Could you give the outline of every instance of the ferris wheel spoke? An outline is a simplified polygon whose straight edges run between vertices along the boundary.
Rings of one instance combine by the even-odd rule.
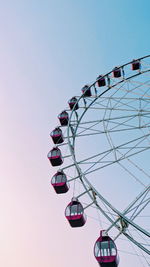
[[[148,228],[143,218],[148,218],[148,206],[150,202],[149,193],[150,187],[147,182],[150,178],[149,171],[148,151],[150,148],[150,67],[150,55],[134,60],[121,66],[116,67],[106,74],[98,77],[93,83],[82,88],[82,95],[74,97],[68,101],[69,106],[61,115],[60,126],[52,132],[59,132],[61,139],[58,135],[52,136],[53,141],[56,146],[49,153],[49,159],[53,166],[58,166],[64,163],[63,168],[59,169],[53,177],[53,186],[57,194],[69,191],[69,183],[73,182],[73,198],[71,203],[67,207],[71,207],[75,198],[82,209],[82,221],[79,226],[83,226],[87,220],[83,217],[85,209],[87,213],[98,211],[104,224],[100,227],[105,230],[107,225],[106,235],[108,233],[115,238],[108,237],[108,245],[112,241],[115,247],[114,239],[118,239],[120,243],[120,237],[124,236],[124,240],[129,241],[133,249],[134,254],[139,256],[141,265],[145,267],[149,264],[148,259],[145,255],[150,254],[149,247],[150,247],[148,239],[150,235]],[[115,166],[117,175],[116,179],[110,180],[105,179],[108,165],[108,170],[113,170],[113,165]],[[116,201],[120,195],[119,186],[123,188],[124,197],[122,205]],[[113,191],[118,180],[117,194],[113,196]],[[100,175],[95,174],[96,170],[104,174],[100,179],[96,180]],[[54,151],[58,153],[58,161],[53,157]],[[122,211],[115,207],[120,206],[118,205],[127,207]],[[65,215],[72,227],[76,227],[71,220]],[[128,196],[135,199],[129,204]],[[82,206],[78,199],[85,201]],[[63,177],[65,185],[60,184]],[[65,149],[68,144],[70,153]],[[65,122],[63,122],[63,113],[65,114]],[[114,187],[111,188],[111,182],[114,182]],[[60,131],[66,129],[61,136]],[[101,184],[101,192],[97,187]],[[100,140],[100,144],[98,148],[98,140]],[[81,137],[86,137],[84,141]],[[108,200],[103,195],[108,196]],[[109,191],[109,189],[112,193],[112,197]],[[96,153],[96,145],[98,150]],[[121,175],[121,179],[117,180]],[[117,262],[115,266],[119,266]]]
[[[141,96],[140,99],[147,98],[147,100],[150,96],[148,93],[150,89],[149,80],[147,82],[143,82],[143,83],[138,81],[132,80],[129,81],[130,87],[131,88],[133,92],[137,90],[138,89],[140,89],[141,94],[139,95]],[[145,92],[145,87],[147,88]],[[137,86],[134,85],[137,84]]]
[[[144,253],[149,253],[147,239],[150,235],[142,223],[139,225],[140,217],[145,216],[144,212],[147,208],[150,201],[148,194],[149,189],[146,183],[150,177],[145,168],[144,163],[141,169],[142,161],[139,160],[150,147],[150,110],[149,106],[150,96],[150,80],[149,76],[150,70],[150,64],[147,65],[142,62],[149,60],[150,55],[134,62],[140,65],[134,69],[132,61],[120,67],[121,77],[116,79],[113,70],[102,76],[104,81],[105,86],[99,88],[98,79],[89,86],[92,96],[87,98],[85,94],[77,97],[78,110],[72,109],[70,113],[67,133],[68,143],[72,157],[73,163],[68,166],[64,166],[64,170],[75,167],[77,171],[76,177],[70,177],[70,181],[77,179],[83,185],[84,191],[79,193],[76,197],[89,196],[91,201],[85,205],[85,209],[96,207],[102,215],[110,224],[109,228],[112,232],[116,228],[119,232],[118,236],[124,234],[126,238],[143,251],[140,255],[141,257],[145,255]],[[113,206],[111,202],[104,198],[97,189],[88,181],[87,177],[95,183],[94,177],[94,172],[115,164],[120,169],[122,169],[135,179],[133,183],[138,191],[143,190],[123,212],[121,212]],[[86,156],[86,150],[81,150],[82,138],[78,138],[85,136],[90,149],[90,154]],[[90,145],[94,139],[96,144],[100,134],[100,139],[102,144],[100,153],[96,153],[94,148]],[[94,120],[90,120],[93,114]],[[145,240],[140,243],[140,239]]]
[[[102,131],[99,133],[112,133],[126,131],[134,130],[145,129],[149,128],[150,124],[150,123],[148,123],[144,125],[139,126],[129,125],[123,124],[125,123],[119,124],[117,122],[117,126],[111,127],[113,128],[106,129],[106,130],[102,132]],[[122,128],[121,129],[116,127],[123,126],[127,128]],[[128,128],[126,127],[130,127]],[[148,136],[147,137],[148,139]]]
[[[150,237],[150,233],[148,232],[144,229],[132,221],[128,218],[122,213],[120,212],[107,201],[92,185],[87,179],[84,174],[83,177],[85,181],[93,190],[98,197],[112,210],[122,218],[125,220],[123,221],[125,221],[131,225],[136,229],[138,230],[146,236]]]
[[[85,107],[83,107],[84,109],[84,113],[83,111],[81,118],[80,116],[79,122],[80,122],[84,114],[87,110],[87,108],[90,108],[92,104],[97,100],[97,97],[94,101],[93,99],[93,102],[92,101],[88,107],[87,106],[85,110]],[[111,88],[109,87],[103,92],[98,96],[98,98],[102,96],[103,96],[103,94],[111,89],[112,89],[113,85]],[[130,78],[138,76],[140,74],[136,74],[131,77],[126,78],[126,80],[130,79]],[[143,70],[143,74],[144,73],[148,72],[149,70],[148,70],[144,72]],[[118,84],[120,83],[119,81]]]
[[[138,115],[136,115],[132,117],[130,115],[130,119],[125,121],[125,122],[119,123],[114,121],[110,123],[115,124],[116,124],[115,126],[104,131],[97,129],[93,129],[96,125],[96,124],[90,127],[80,127],[77,129],[83,129],[83,130],[78,132],[75,136],[76,137],[86,136],[90,135],[99,134],[103,134],[109,132],[109,133],[125,131],[136,130],[142,129],[150,127],[150,122],[144,123],[144,121],[143,120],[143,124],[139,126],[132,125],[130,124],[126,124],[127,121],[134,119],[136,117],[138,117]],[[120,129],[119,126],[124,126],[125,128]],[[100,121],[99,124],[97,123],[98,126],[102,121]],[[108,120],[104,120],[109,122],[109,118]],[[85,134],[81,134],[85,132],[87,133]],[[69,137],[72,138],[72,136]],[[119,129],[116,128],[118,127]],[[144,118],[144,115],[143,116]],[[104,121],[103,122],[104,124]],[[127,128],[128,127],[130,128]]]
[[[135,102],[135,101],[134,97],[132,100],[128,101],[125,99],[121,100],[119,103],[116,101],[112,101],[117,103],[115,104],[117,105],[112,106],[116,108],[115,109],[117,108],[126,107],[131,109],[132,108],[136,109],[135,110],[136,112],[140,112],[140,108],[137,106],[137,101]],[[142,112],[144,112],[146,111],[142,109]],[[135,104],[136,103],[136,106],[134,107]]]
[[[134,162],[132,162],[134,161],[128,158],[127,159],[130,164],[131,164],[143,174],[141,175],[144,175],[149,178],[150,178],[150,175],[145,171],[144,170],[144,169],[140,167]],[[143,148],[144,148],[144,147],[140,147]],[[145,148],[146,148],[147,147],[145,147]]]
[[[139,125],[139,122],[137,127],[137,121],[136,123],[136,127],[135,125],[135,121],[134,119],[140,116],[136,115],[137,116],[130,117],[130,118],[126,120],[121,122],[117,121],[109,121],[108,119],[107,123],[108,122],[106,127],[105,128],[105,132],[109,132],[115,129],[121,127],[119,126],[123,126],[126,127],[122,129],[126,130],[135,129],[143,128],[146,128],[150,123],[149,121],[146,125],[145,123],[143,127],[143,125]],[[111,128],[111,124],[114,125],[115,125],[115,126]],[[133,124],[128,124],[128,122],[130,122]],[[105,123],[105,121],[102,122]],[[109,126],[110,128],[107,127]],[[118,131],[120,130],[119,128]],[[133,123],[132,121],[133,119]],[[127,128],[128,127],[130,128]]]
[[[139,207],[140,205],[144,204],[142,207],[138,212],[132,215],[131,219],[134,220],[143,210],[150,203],[150,198],[147,199],[145,201],[143,201],[143,203],[139,204]],[[137,209],[140,208],[138,207]],[[146,203],[145,203],[146,202]],[[144,203],[145,203],[145,204]],[[133,216],[134,215],[134,216]]]
[[[141,136],[139,137],[131,140],[127,142],[121,144],[113,148],[117,149],[116,150],[126,146],[126,145],[139,141],[136,145],[137,147],[137,144],[141,143],[143,140],[144,139],[148,136],[150,135],[150,134],[145,134],[147,135]],[[82,160],[78,163],[82,163],[89,160],[90,159],[96,158],[96,157],[100,156],[105,155],[112,152],[113,149],[112,148],[107,150],[106,151],[99,153],[87,158],[87,159]],[[137,153],[138,152],[134,153],[137,154]],[[147,149],[149,149],[148,147]]]
[[[140,144],[144,141],[148,139],[146,138],[150,135],[149,134],[147,135],[141,136],[143,137],[138,139],[141,139],[134,145],[124,154],[123,154],[122,158],[123,156],[123,158],[129,156],[130,158],[130,155],[135,155],[133,154],[128,154],[135,148],[139,148],[139,144]],[[141,151],[136,151],[135,154],[142,152],[149,149],[149,147],[144,147],[146,148],[139,150]],[[134,140],[131,142],[133,143],[136,141]],[[124,145],[125,144],[121,145],[124,146]]]
[[[128,142],[122,144],[118,146],[112,148],[106,151],[92,156],[88,158],[78,162],[78,164],[89,164],[89,160],[102,156],[102,157],[95,162],[93,163],[91,162],[92,165],[84,172],[87,174],[88,174],[92,171],[89,172],[89,170],[95,171],[108,166],[112,164],[123,160],[139,153],[144,152],[144,151],[149,149],[149,147],[146,147],[134,152],[129,154],[133,149],[135,147],[140,144],[143,140],[144,139],[145,139],[147,135],[140,137],[132,140]],[[125,146],[134,142],[137,142],[135,141],[139,141],[136,145],[132,146],[130,150],[128,150],[125,154],[121,155],[121,157],[114,160],[109,161],[109,163],[103,165],[95,169],[92,169],[94,166],[100,163],[103,163],[102,160],[103,159],[108,155],[116,150],[117,150],[123,147],[125,148]]]
[[[121,88],[123,88],[125,92],[123,96],[122,94],[122,97],[117,97],[111,96],[111,98],[108,98],[113,102],[114,102],[113,108],[114,106],[114,108],[116,107],[120,107],[124,105],[128,106],[128,107],[132,107],[133,109],[133,106],[131,106],[127,105],[130,103],[134,103],[133,102],[135,98],[136,97],[129,98],[125,97],[128,95],[128,89],[129,91],[128,87],[126,91],[124,87]],[[122,101],[126,101],[125,103]]]
[[[123,166],[123,164],[121,164],[118,160],[117,162],[118,164],[124,168],[122,169],[124,169],[137,181],[142,185],[145,186],[141,181],[141,179],[140,179],[130,171],[130,170]],[[114,151],[114,154],[116,161],[118,157],[117,156],[115,148],[113,143],[112,140],[110,133],[110,132],[106,134],[108,141],[111,147]],[[140,171],[142,171],[142,169],[137,166],[138,165],[133,164],[133,162],[127,158],[127,160],[131,163]],[[124,154],[120,152],[121,151],[117,149],[117,152],[123,156],[124,156]],[[132,148],[131,146],[131,148],[127,147],[125,147],[125,149],[129,149],[131,152]],[[138,146],[138,150],[140,148],[142,148]],[[146,175],[149,179],[150,177]],[[146,174],[145,172],[144,174]]]
[[[145,99],[143,100],[147,103],[144,105],[148,104],[149,100],[149,96],[150,94],[148,95],[146,94],[149,92],[150,88],[148,88],[144,93],[141,99],[141,100]],[[148,96],[148,98],[146,101],[146,96]]]
[[[132,215],[130,215],[130,219],[132,219],[132,217],[133,217],[135,212],[136,212],[139,207],[145,203],[147,206],[147,204],[149,201],[149,199],[147,199],[145,200],[146,197],[149,192],[149,190],[147,191],[145,191],[143,195],[143,196],[142,200],[141,197],[137,199],[135,203],[134,202],[134,206],[133,204],[132,207],[130,207],[126,213],[127,214],[131,213],[133,211]],[[137,217],[139,215],[138,213]]]
[[[115,88],[115,91],[111,96],[112,99],[117,100],[117,104],[116,102],[115,105],[118,105],[123,99],[127,101],[128,99],[128,97],[126,97],[128,94],[129,90],[131,91],[130,87],[129,89],[130,82],[129,84],[129,80],[124,80],[123,84],[122,85],[118,87],[117,85],[113,88]],[[122,91],[125,93],[120,97],[119,98],[118,100],[117,97],[114,96],[120,91]],[[130,97],[130,99],[131,101],[133,97]]]
[[[121,109],[120,107],[120,109],[116,108],[108,108],[108,110],[113,111],[111,110],[116,111],[126,111],[130,112],[128,111],[132,112],[130,111],[134,112],[136,109],[132,107],[130,109],[124,108]],[[106,109],[105,105],[104,107],[89,107],[89,110],[102,110],[102,111]],[[85,109],[85,108],[81,106],[81,108]],[[146,110],[146,112],[149,112],[149,110]]]
[[[96,205],[99,210],[104,216],[111,224],[114,224],[114,220],[108,215],[109,214],[105,212],[98,203]],[[119,231],[120,227],[116,222],[114,226],[115,226]]]
[[[150,246],[149,242],[150,241],[146,239],[140,232],[136,230],[137,237],[138,235],[141,240],[142,238],[142,240],[141,244],[146,247],[149,247]],[[144,243],[143,244],[143,242],[144,242]]]
[[[132,244],[133,243],[145,252],[149,255],[150,255],[150,251],[146,248],[143,246],[129,235],[130,234],[124,233],[123,233],[131,242],[132,240]]]
[[[146,86],[148,89],[149,91],[150,87],[150,79],[145,82],[144,83],[138,80],[138,81],[132,79],[128,82],[134,86],[136,83],[137,85],[138,86],[134,87],[136,89],[140,87],[142,87],[146,85]],[[146,92],[147,94],[147,91]]]
[[[99,120],[93,121],[87,121],[81,122],[78,126],[78,122],[76,125],[75,122],[71,123],[72,126],[77,126],[77,124],[79,129],[80,127],[81,129],[82,125],[94,124],[90,127],[92,127],[104,121],[111,121],[124,119],[138,117],[139,115],[140,114],[136,113],[132,115],[125,115],[117,117],[110,117]],[[149,119],[150,111],[149,112],[143,111],[141,115],[145,117],[147,116]]]
[[[115,107],[118,106],[119,103],[119,106],[125,105],[131,107],[129,104],[130,102],[130,104],[133,103],[137,103],[133,100],[137,100],[138,99],[134,97],[133,99],[133,97],[129,99],[126,97],[124,97],[128,94],[129,88],[127,88],[127,92],[125,89],[125,93],[122,97],[122,98],[119,99],[121,100],[118,100],[114,98],[114,101],[116,101],[116,103]],[[130,92],[131,92],[136,89],[134,88],[131,90],[130,88]],[[143,98],[140,98],[140,102],[141,100]],[[139,102],[139,99],[138,100]],[[124,102],[125,101],[127,102]]]
[[[143,265],[143,262],[141,257],[143,257],[147,265],[148,261],[149,258],[147,257],[146,256],[143,252],[143,250],[141,250],[141,249],[137,251],[138,247],[135,248],[131,242],[131,245],[133,249],[138,257],[139,261],[142,265],[143,266],[145,266],[146,267],[145,264]],[[128,231],[129,235],[134,239],[134,238],[131,233],[131,231]],[[145,246],[146,245],[143,246],[143,245],[140,241],[140,243],[144,248]]]
[[[88,133],[83,134],[79,133],[75,135],[76,138],[80,137],[89,136],[98,135],[105,134],[109,132],[110,133],[115,133],[128,131],[133,130],[137,130],[147,128],[147,125],[143,126],[137,127],[132,127],[130,126],[129,128],[125,128],[113,130],[113,129],[114,128],[110,129],[104,131],[96,130],[95,131],[93,130],[95,132],[90,131],[92,132]],[[71,135],[70,138],[73,138]],[[122,149],[126,149],[124,148],[119,148]],[[113,127],[115,128],[117,127]],[[85,131],[87,131],[86,129]]]
[[[127,170],[127,168],[122,165],[124,164],[121,164],[118,160],[117,162],[122,168],[123,166],[123,170],[124,169],[137,181],[142,185],[145,186],[141,181],[141,180],[136,177],[138,176],[135,176],[131,171],[130,172],[128,168]],[[111,146],[114,151],[114,155],[116,160],[117,160],[117,157],[116,150],[114,149],[111,137],[110,136],[109,134],[108,136],[108,142],[109,142]],[[127,158],[128,162],[129,160],[130,162],[131,163],[139,170],[142,171],[141,167],[140,169],[136,164],[133,164],[132,161]],[[121,152],[117,150],[117,152],[119,152],[119,154],[123,155],[125,155],[121,153]],[[131,147],[130,151],[132,149]],[[148,178],[150,178],[149,175]],[[145,172],[144,174],[146,174]],[[127,147],[126,148],[127,150]]]
[[[80,127],[80,129],[84,129],[83,130],[79,132],[74,136],[77,137],[83,136],[87,135],[102,134],[109,132],[109,133],[125,131],[131,130],[135,130],[138,129],[138,130],[143,128],[147,128],[149,126],[149,122],[148,124],[143,126],[143,125],[141,126],[127,125],[125,121],[125,123],[114,122],[111,124],[115,124],[115,126],[108,129],[108,128],[103,131],[98,129],[93,129],[91,126],[90,128]],[[123,126],[127,128],[120,128],[118,127]],[[85,132],[87,132],[86,134],[82,134]],[[118,128],[120,129],[117,129]]]
[[[125,159],[126,159],[126,157],[122,157],[122,158],[112,161],[109,163],[96,168],[91,170],[91,169],[93,166],[92,166],[85,171],[84,172],[86,175],[91,174],[93,172],[95,172],[101,169],[109,166],[119,161],[121,161]],[[143,149],[140,151],[133,153],[127,156],[130,157],[131,157],[135,155],[141,153],[139,152],[143,152],[149,149],[150,148],[147,148]],[[94,165],[95,167],[95,165],[99,163],[100,162],[96,162]],[[83,162],[79,162],[78,164],[83,164]]]
[[[123,100],[119,101],[119,102],[114,100],[114,99],[110,102],[112,102],[117,103],[113,106],[113,103],[112,104],[112,110],[117,110],[118,108],[118,110],[122,107],[124,107],[125,110],[125,107],[128,112],[129,109],[133,109],[134,108],[134,112],[135,111],[139,111],[138,110],[135,106],[135,109],[133,106],[134,105],[129,105],[134,103],[134,99],[132,102],[131,100],[127,102],[123,102]]]
[[[146,196],[148,191],[149,193],[150,187],[149,185],[146,189],[145,187],[144,190],[134,199],[126,209],[122,212],[122,216],[121,218],[125,215],[131,212],[134,207],[139,200],[146,194]],[[120,218],[119,216],[112,225],[107,228],[107,232],[114,226],[115,226],[116,223],[119,222]]]
[[[136,81],[133,79],[129,79],[127,80],[128,84],[128,88],[122,88],[124,89],[120,88],[120,89],[127,92],[127,93],[130,92],[131,94],[131,92],[135,95],[139,95],[139,93],[134,94],[136,93],[133,92],[140,88],[141,90],[141,87],[146,86],[149,81],[145,83],[141,83],[137,81]],[[149,95],[144,95],[147,97],[149,97]],[[137,86],[134,85],[137,84]],[[143,94],[142,96],[144,96]]]
[[[134,178],[136,181],[137,182],[143,186],[146,187],[146,185],[142,182],[140,178],[137,177],[137,175],[135,175],[128,169],[122,164],[119,162],[118,163],[129,175],[130,173],[130,176]],[[148,177],[149,179],[149,176]]]

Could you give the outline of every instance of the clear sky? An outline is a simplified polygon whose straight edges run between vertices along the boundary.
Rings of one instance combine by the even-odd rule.
[[[150,37],[149,33],[150,21],[149,11],[150,7],[150,0],[128,0],[124,1],[114,0],[47,0],[40,1],[36,0],[7,0],[1,1],[0,16],[0,119],[1,123],[0,156],[1,160],[0,197],[0,208],[1,212],[0,227],[0,265],[4,267],[56,267],[60,266],[65,267],[98,266],[93,256],[93,244],[97,237],[98,229],[93,233],[92,224],[88,224],[82,229],[71,229],[64,217],[64,209],[70,200],[69,196],[58,197],[50,186],[50,179],[54,172],[48,162],[46,156],[52,145],[48,134],[58,123],[57,116],[67,105],[67,101],[73,96],[79,94],[81,88],[84,84],[92,81],[101,73],[107,72],[115,66],[150,53]],[[127,262],[121,262],[120,267],[127,267]]]

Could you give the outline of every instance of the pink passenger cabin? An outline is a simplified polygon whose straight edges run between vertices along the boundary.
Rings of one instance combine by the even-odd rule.
[[[58,166],[62,164],[63,162],[63,161],[60,149],[56,147],[57,148],[54,148],[50,151],[49,152],[47,156],[49,160],[53,167],[54,166]]]
[[[119,258],[117,253],[117,249],[115,244],[113,240],[105,233],[105,230],[101,230],[100,232],[100,236],[97,240],[94,247],[94,255],[96,259],[99,264],[100,267],[117,267],[119,263]]]
[[[50,136],[51,136],[54,143],[55,144],[59,144],[64,142],[63,133],[62,135],[62,130],[58,127],[56,128],[51,132]]]
[[[113,76],[114,78],[118,78],[121,77],[121,69],[119,67],[115,67],[113,70]]]
[[[105,78],[101,75],[100,74],[97,78],[97,86],[100,87],[107,85],[106,84]]]
[[[67,112],[65,111],[61,112],[58,116],[58,118],[60,122],[61,126],[67,126],[68,125],[69,117]]]
[[[80,227],[84,225],[86,221],[86,216],[84,212],[83,206],[82,205],[78,200],[77,198],[72,198],[72,201],[70,202],[66,208],[65,213],[65,215],[68,221],[72,228],[73,227]]]
[[[90,97],[91,95],[91,90],[88,85],[85,85],[82,89],[82,93],[84,97]]]
[[[131,68],[133,69],[131,70],[139,70],[141,66],[141,64],[139,60],[135,60],[135,58],[132,62]]]
[[[51,182],[51,183],[56,193],[59,194],[66,193],[69,189],[69,184],[67,180],[67,178],[64,172],[63,171],[59,171],[52,177]]]
[[[77,98],[76,97],[72,97],[68,102],[70,109],[73,110],[71,109],[77,110],[79,107],[77,102]]]

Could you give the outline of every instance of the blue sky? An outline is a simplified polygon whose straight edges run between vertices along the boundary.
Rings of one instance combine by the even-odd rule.
[[[69,267],[72,256],[75,260],[70,266],[98,266],[92,254],[93,243],[97,236],[92,236],[92,229],[88,225],[85,231],[81,230],[79,238],[68,226],[66,229],[66,222],[63,216],[64,208],[69,201],[68,197],[61,198],[61,202],[50,187],[50,178],[54,172],[47,163],[46,154],[53,144],[49,139],[49,132],[58,124],[57,115],[67,106],[67,102],[72,96],[80,94],[81,87],[87,83],[93,82],[99,74],[109,72],[115,65],[120,65],[133,59],[149,54],[150,40],[149,32],[150,20],[149,12],[150,8],[150,0],[130,0],[123,1],[115,0],[80,0],[20,1],[6,1],[1,2],[0,19],[0,52],[1,64],[0,68],[1,76],[1,103],[1,132],[2,136],[1,143],[1,174],[2,202],[3,220],[0,222],[3,240],[2,245],[3,249],[0,258],[1,265],[5,267],[16,267],[21,266],[36,267],[60,266]],[[58,243],[62,246],[63,250],[58,250]],[[127,264],[122,262],[119,267],[123,267]],[[74,251],[77,251],[78,257],[74,257]],[[80,250],[84,247],[83,252]]]

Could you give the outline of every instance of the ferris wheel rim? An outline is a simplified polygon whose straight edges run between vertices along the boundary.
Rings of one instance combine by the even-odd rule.
[[[75,140],[75,134],[72,134],[71,139],[72,137],[73,142],[71,143],[70,139],[71,119],[73,115],[75,110],[73,108],[69,117],[69,120],[67,130],[67,135],[68,143],[71,155],[79,177],[87,193],[93,201],[93,202],[98,208],[98,205],[95,198],[94,200],[94,198],[92,193],[88,192],[88,189],[91,188],[91,190],[97,194],[98,193],[94,186],[91,184],[85,176],[77,162],[74,150]],[[145,71],[140,71],[137,73],[127,78],[125,78],[119,81],[113,85],[109,87],[104,91],[100,94],[94,97],[90,104],[85,109],[77,123],[77,124],[76,131],[78,127],[82,118],[88,109],[94,102],[108,91],[110,90],[117,85],[127,80],[131,79],[135,77],[143,74],[147,72],[150,72],[150,69],[149,69]],[[120,218],[122,218],[130,224],[133,223],[125,217],[127,216],[123,216],[125,215],[114,208],[116,207],[113,207],[113,208]],[[131,61],[127,63],[120,66],[118,67],[121,68],[125,68],[123,67],[129,65],[133,62]],[[136,59],[140,61],[143,59],[150,57],[150,55],[147,55],[147,56]],[[83,95],[82,95],[77,99],[77,103],[79,103],[82,98],[83,100]],[[112,71],[111,71],[101,77],[105,77],[104,78],[108,77],[108,75],[112,73]],[[97,79],[94,83],[89,86],[89,88],[96,85]],[[142,230],[147,234],[145,235],[150,236],[150,234],[146,231],[143,228]],[[110,204],[110,206],[112,206],[111,203],[108,203],[106,199],[107,204]],[[148,186],[146,190],[148,190],[150,189],[150,185],[149,188]],[[127,236],[128,235],[124,232],[121,232]],[[149,254],[148,251],[145,251],[145,252]],[[117,224],[116,225],[118,228]],[[88,184],[88,188],[87,186]]]

